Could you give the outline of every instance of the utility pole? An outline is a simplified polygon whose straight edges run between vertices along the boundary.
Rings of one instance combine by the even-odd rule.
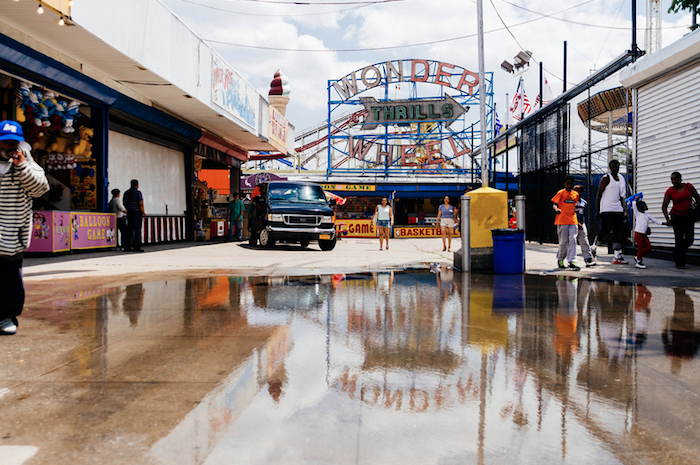
[[[480,122],[480,132],[481,168],[482,187],[489,187],[488,173],[489,165],[489,156],[487,136],[485,90],[484,47],[483,12],[483,0],[477,0],[478,34],[478,55],[479,77]]]

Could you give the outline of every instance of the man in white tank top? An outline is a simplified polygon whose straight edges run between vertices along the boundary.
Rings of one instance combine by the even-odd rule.
[[[603,177],[599,186],[596,200],[597,206],[597,212],[596,217],[601,221],[600,238],[608,237],[612,228],[612,238],[614,255],[613,264],[626,264],[628,263],[621,254],[625,235],[625,219],[627,215],[627,210],[625,206],[626,188],[625,178],[619,174],[620,163],[616,160],[612,160],[609,164],[610,172]]]

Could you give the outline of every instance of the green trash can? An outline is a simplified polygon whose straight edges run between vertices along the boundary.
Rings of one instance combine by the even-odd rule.
[[[511,274],[524,273],[525,269],[525,242],[523,229],[492,229],[494,272],[497,274]]]

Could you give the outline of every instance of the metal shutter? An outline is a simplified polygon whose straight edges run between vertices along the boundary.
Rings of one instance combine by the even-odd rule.
[[[643,192],[650,214],[663,221],[661,207],[665,191],[671,186],[670,175],[673,171],[679,171],[683,177],[683,181],[692,183],[696,188],[700,188],[700,62],[696,62],[676,72],[666,75],[639,88],[637,95],[636,172],[637,192]],[[651,224],[652,234],[650,238],[652,245],[674,247],[674,238],[672,228]],[[692,249],[700,249],[700,239],[697,239]],[[695,227],[696,239],[700,230],[700,222]]]

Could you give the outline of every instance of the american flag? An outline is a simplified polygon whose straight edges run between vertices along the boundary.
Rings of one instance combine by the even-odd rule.
[[[542,106],[549,104],[553,98],[553,93],[548,83],[547,79],[543,75],[543,91],[544,99],[542,103]],[[535,108],[539,108],[540,100],[540,95],[538,94],[535,100],[534,105]]]
[[[518,85],[516,93],[512,101],[511,107],[510,109],[512,117],[514,121],[521,121],[521,114],[526,116],[531,112],[532,108],[530,104],[526,93],[525,93],[523,81],[521,80]],[[521,91],[522,93],[522,109],[521,106]]]

